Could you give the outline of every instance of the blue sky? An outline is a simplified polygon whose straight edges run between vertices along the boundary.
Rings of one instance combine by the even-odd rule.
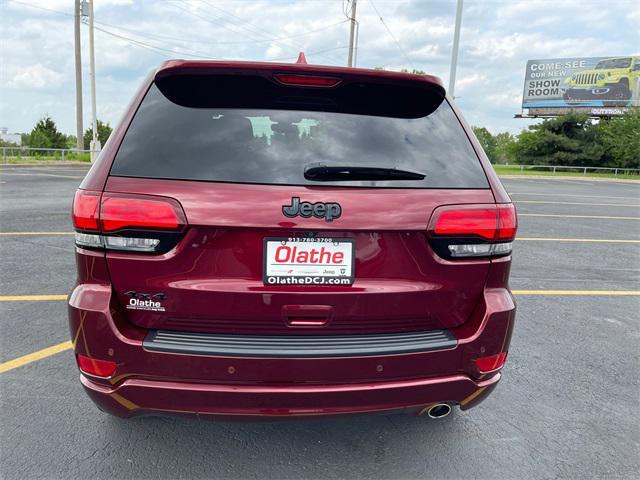
[[[305,51],[310,63],[346,65],[348,29],[342,0],[226,0],[167,0],[161,1],[95,0],[96,25],[109,33],[96,30],[96,46],[98,118],[115,124],[144,76],[165,59],[203,56],[214,59],[279,60],[294,61],[299,51]],[[494,132],[507,130],[515,133],[531,122],[512,118],[520,109],[526,59],[640,54],[640,9],[636,0],[577,0],[479,1],[465,0],[456,90],[456,100],[470,124],[487,127]],[[65,133],[75,133],[75,87],[73,41],[73,0],[0,0],[1,43],[0,88],[0,124],[13,132],[29,131],[39,118],[48,113]],[[357,17],[360,23],[358,67],[393,69],[418,68],[448,81],[456,0],[359,0]],[[84,122],[86,128],[90,119],[88,29],[82,25],[83,54]],[[372,6],[376,7],[394,37],[387,32]]]

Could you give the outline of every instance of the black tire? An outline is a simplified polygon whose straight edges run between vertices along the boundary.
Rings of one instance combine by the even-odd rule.
[[[610,95],[611,100],[620,101],[627,101],[631,99],[631,92],[629,88],[626,84],[619,84],[613,87],[612,86],[611,97]]]

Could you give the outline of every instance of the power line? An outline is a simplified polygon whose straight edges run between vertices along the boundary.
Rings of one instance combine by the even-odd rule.
[[[171,49],[144,42],[94,25],[96,30],[124,41],[166,58],[170,58],[180,55],[188,56],[204,59],[211,59],[216,57],[205,52],[189,49]],[[283,37],[279,39],[269,38],[262,40],[252,40],[246,42],[248,43],[256,43],[277,42],[287,39],[306,35],[329,29],[335,26],[346,23],[348,19],[323,27],[290,37]],[[12,3],[18,4],[53,13],[70,17],[74,17],[74,14],[31,4],[17,0],[12,0]],[[125,30],[135,33],[137,36],[150,38],[152,36],[160,37],[159,35],[149,34],[141,34],[130,29],[110,24],[100,21],[95,21],[94,23],[118,29]],[[327,52],[349,48],[346,46],[338,46],[320,50],[308,52],[307,55],[321,55]],[[297,59],[297,55],[269,59],[269,61],[280,61]],[[186,43],[193,43],[198,41],[191,41],[175,38],[171,38],[175,41],[183,41]],[[242,33],[235,30],[228,29],[237,34]],[[210,19],[196,15],[205,20],[210,21]],[[185,9],[181,9],[188,13],[192,13]],[[222,44],[222,42],[211,42],[217,44]],[[166,53],[172,54],[170,57]],[[233,16],[238,17],[232,14],[229,15]]]
[[[95,23],[101,24],[101,25],[132,33],[142,37],[146,37],[151,39],[166,40],[187,43],[194,43],[212,45],[233,45],[265,43],[273,41],[284,40],[306,36],[315,33],[328,30],[338,25],[344,24],[348,20],[344,20],[332,24],[292,36],[275,38],[271,39],[227,41],[222,42],[218,41],[210,41],[198,39],[188,39],[170,36],[156,34],[148,32],[141,33],[137,30],[132,29],[96,20]]]
[[[378,16],[381,22],[387,31],[389,35],[395,42],[400,52],[403,56],[405,60],[415,69],[415,66],[408,56],[399,42],[393,34],[373,2],[373,0],[369,0],[369,2]]]
[[[14,3],[22,5],[41,10],[59,14],[71,17],[74,17],[74,14],[57,10],[47,8],[39,6],[16,0],[12,0],[12,3]]]
[[[254,35],[259,35],[263,37],[265,41],[270,41],[286,48],[293,48],[297,50],[302,50],[299,45],[296,45],[288,41],[272,40],[267,39],[273,34],[268,33],[256,26],[248,22],[244,19],[236,15],[221,8],[211,4],[203,0],[203,3],[229,16],[241,21],[242,23],[228,21],[228,22],[223,21],[219,18],[210,18],[203,15],[201,10],[192,11],[174,4],[174,6],[188,14],[206,21],[212,23],[220,25],[223,28],[237,34],[247,35],[237,30],[238,27]],[[332,61],[336,61],[336,60],[325,55],[320,55]],[[182,4],[191,5],[184,0],[181,0]],[[232,29],[227,23],[231,23],[235,28],[237,29]],[[254,27],[250,29],[247,25]],[[290,59],[294,57],[286,57]]]
[[[178,55],[182,55],[195,57],[203,59],[211,59],[213,56],[204,52],[190,51],[183,51],[175,49],[171,49],[160,47],[156,45],[146,43],[105,29],[100,27],[94,26],[95,29],[112,36],[146,49],[149,50],[154,51],[154,53],[165,52],[171,53],[173,56]]]
[[[112,36],[132,44],[151,51],[154,53],[164,56],[166,58],[172,58],[161,52],[167,52],[173,54],[173,56],[177,55],[182,55],[195,57],[203,59],[212,59],[212,55],[202,55],[195,53],[177,50],[169,49],[150,44],[106,30],[100,27],[94,26],[95,29]],[[349,48],[346,46],[340,46],[338,47],[334,47],[318,51],[309,52],[310,55],[315,55],[334,50]],[[288,56],[290,57],[285,57],[270,59],[270,61],[278,61],[289,60],[297,58],[296,56]]]

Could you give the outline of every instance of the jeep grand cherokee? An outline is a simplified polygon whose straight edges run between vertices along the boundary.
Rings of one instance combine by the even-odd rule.
[[[514,323],[515,305],[507,284],[517,220],[514,207],[479,145],[437,77],[351,68],[290,64],[176,60],[163,63],[144,82],[74,197],[73,210],[78,278],[69,300],[69,323],[82,385],[100,409],[121,417],[165,412],[215,416],[273,417],[399,411],[445,416],[456,406],[467,409],[484,400],[500,380]]]

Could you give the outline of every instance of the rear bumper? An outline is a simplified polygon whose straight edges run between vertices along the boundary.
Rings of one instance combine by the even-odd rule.
[[[103,410],[121,417],[160,413],[188,414],[209,417],[267,417],[312,416],[367,413],[387,411],[404,411],[410,413],[423,413],[434,403],[448,403],[465,409],[478,404],[494,389],[500,379],[500,373],[485,381],[475,381],[463,375],[404,381],[343,385],[305,386],[269,386],[223,385],[144,380],[126,380],[116,388],[111,388],[95,383],[81,373],[81,382],[90,398]]]
[[[500,374],[482,375],[475,367],[475,359],[507,351],[513,326],[515,307],[511,294],[504,288],[486,289],[472,317],[460,327],[449,330],[455,341],[454,345],[437,350],[391,354],[305,358],[244,357],[230,355],[191,354],[152,350],[144,347],[148,331],[134,326],[121,316],[108,284],[79,284],[69,299],[69,321],[75,353],[98,359],[115,360],[118,366],[113,376],[105,379],[82,374],[81,381],[88,394],[102,410],[123,417],[152,413],[196,414],[205,416],[246,417],[264,416],[272,417],[396,411],[420,412],[430,405],[442,402],[459,405],[464,409],[477,405],[493,390],[500,379]]]

